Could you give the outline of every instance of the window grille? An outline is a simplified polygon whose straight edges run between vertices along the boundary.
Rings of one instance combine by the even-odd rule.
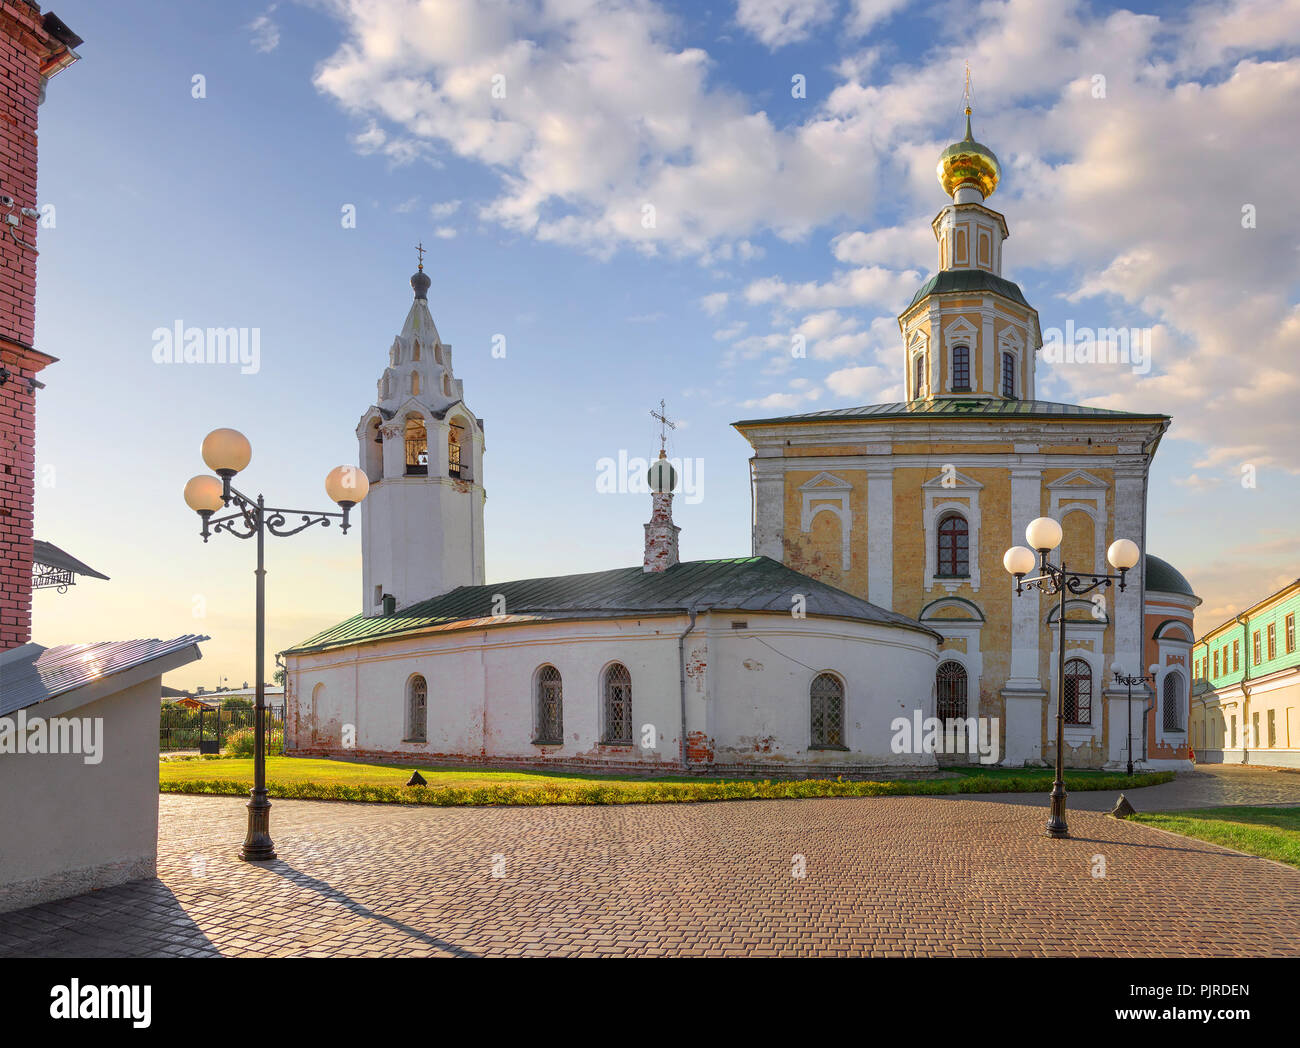
[[[536,743],[559,744],[563,742],[562,702],[562,684],[561,673],[553,666],[547,665],[542,667],[537,676],[537,728]]]
[[[966,670],[961,664],[954,661],[946,661],[939,666],[936,674],[937,692],[936,714],[939,720],[946,723],[948,719],[964,719],[967,715],[967,694],[968,680]]]
[[[1181,675],[1175,672],[1170,672],[1165,678],[1162,689],[1163,713],[1163,730],[1167,732],[1179,732],[1183,731],[1182,708],[1182,682]]]
[[[1091,725],[1092,676],[1090,667],[1084,660],[1072,659],[1066,663],[1064,679],[1064,719],[1067,724],[1078,725]]]
[[[603,741],[607,744],[631,745],[633,741],[632,697],[630,675],[625,666],[615,663],[606,670],[604,677],[605,732]]]
[[[1011,353],[1003,352],[1002,360],[1003,395],[1008,398],[1015,398],[1015,358]]]
[[[938,530],[938,575],[943,576],[967,576],[969,572],[969,534],[967,520],[958,514],[951,514],[941,519]]]
[[[812,748],[844,748],[844,692],[842,682],[833,674],[823,673],[815,678],[810,688],[811,722]]]
[[[952,368],[954,392],[970,392],[970,351],[968,346],[959,345],[952,348],[953,358]]]

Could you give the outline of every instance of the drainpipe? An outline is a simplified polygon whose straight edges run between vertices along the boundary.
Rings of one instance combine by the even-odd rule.
[[[685,645],[686,637],[695,629],[697,612],[693,607],[689,612],[690,621],[686,630],[679,636],[678,643],[679,652],[680,714],[681,719],[680,736],[680,762],[683,770],[687,770],[687,743],[686,738],[687,728],[686,685]]]
[[[1249,764],[1249,751],[1247,747],[1249,718],[1247,707],[1249,703],[1249,693],[1247,688],[1253,651],[1249,643],[1249,624],[1242,613],[1233,617],[1241,625],[1243,630],[1242,644],[1245,667],[1242,678],[1239,683],[1243,696],[1242,705],[1242,743],[1243,755],[1242,764]]]

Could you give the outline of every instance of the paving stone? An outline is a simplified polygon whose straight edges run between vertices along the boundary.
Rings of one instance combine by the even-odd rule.
[[[914,797],[623,806],[616,813],[592,807],[426,808],[299,801],[273,801],[272,828],[279,858],[257,866],[236,859],[245,823],[244,799],[163,795],[157,877],[0,916],[0,956],[215,956],[742,955],[1300,956],[1300,871],[1073,807],[1068,816],[1073,839],[1056,841],[1042,835],[1046,802]],[[1193,782],[1187,790],[1277,796],[1278,782],[1259,783],[1230,772],[1216,784]],[[1300,800],[1300,776],[1275,775],[1295,803]],[[1091,876],[1096,854],[1106,858],[1106,878]],[[805,856],[806,877],[792,877],[794,855]],[[506,877],[492,877],[494,856],[504,856]]]

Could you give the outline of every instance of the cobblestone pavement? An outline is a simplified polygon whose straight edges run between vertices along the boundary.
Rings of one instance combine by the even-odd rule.
[[[1071,812],[1071,841],[1042,837],[1043,806],[918,797],[552,808],[426,808],[275,800],[271,821],[280,859],[259,867],[236,858],[246,816],[242,799],[163,795],[158,877],[0,916],[0,956],[670,955],[859,954],[892,955],[1300,955],[1300,871],[1094,813]]]
[[[1252,805],[1258,806],[1300,805],[1300,772],[1236,765],[1198,765],[1195,771],[1181,772],[1173,782],[1123,792],[1138,811],[1147,812],[1206,807]],[[1071,810],[1108,811],[1114,807],[1119,791],[1070,792],[1066,803]],[[980,795],[958,795],[965,799],[978,799],[1031,806],[1042,806],[1043,798],[1037,794],[984,794]]]

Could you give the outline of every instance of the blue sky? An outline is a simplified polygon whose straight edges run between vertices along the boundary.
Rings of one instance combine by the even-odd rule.
[[[729,426],[740,418],[899,399],[902,366],[894,316],[936,264],[929,221],[945,201],[932,173],[938,149],[959,135],[962,63],[972,65],[978,136],[1001,156],[1005,179],[990,204],[1007,214],[1006,270],[1051,325],[1152,327],[1151,374],[1116,366],[1040,369],[1039,398],[1168,412],[1176,419],[1152,469],[1150,549],[1181,567],[1206,600],[1198,625],[1209,626],[1296,574],[1297,218],[1290,133],[1300,101],[1300,11],[1293,2],[1147,6],[905,3],[898,0],[745,0],[702,8],[646,2],[420,3],[410,0],[96,5],[62,0],[56,12],[84,39],[80,62],[51,82],[41,114],[40,198],[57,216],[39,238],[37,346],[58,357],[38,401],[38,532],[113,577],[35,599],[35,639],[45,643],[203,632],[214,638],[182,684],[249,679],[253,549],[228,537],[203,545],[180,495],[208,429],[232,425],[250,436],[255,457],[241,484],[283,506],[325,507],[324,473],[357,457],[354,433],[408,307],[417,240],[426,244],[431,308],[473,410],[486,420],[488,580],[606,568],[639,562],[646,498],[596,493],[597,459],[654,452],[656,402],[682,421],[670,451],[703,461],[703,501],[676,507],[686,559],[749,552],[748,446]],[[269,545],[270,651],[353,613],[360,599],[359,538],[330,528]],[[153,363],[153,330],[175,324],[260,328],[261,370]],[[789,359],[794,331],[808,336],[808,359]],[[506,336],[505,359],[490,356],[496,334]],[[491,98],[494,75],[505,76],[505,99]],[[655,206],[656,228],[641,226],[645,203]]]

